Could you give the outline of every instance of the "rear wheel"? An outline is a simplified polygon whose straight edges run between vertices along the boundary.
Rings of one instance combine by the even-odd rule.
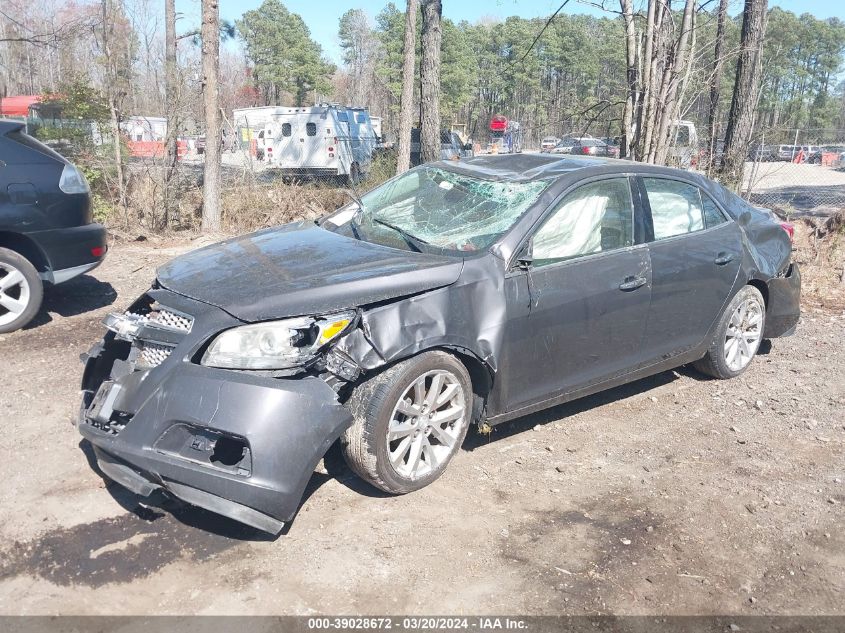
[[[12,250],[0,248],[0,333],[12,332],[26,325],[38,313],[43,297],[43,286],[36,269],[28,260]]]
[[[380,489],[395,494],[404,494],[424,487],[439,477],[462,444],[469,426],[472,409],[472,393],[469,375],[461,362],[446,352],[431,351],[402,362],[358,386],[349,402],[355,421],[341,438],[342,451],[349,467],[365,480]]]
[[[744,372],[759,349],[765,328],[765,302],[759,290],[752,286],[745,286],[729,303],[722,315],[713,340],[705,356],[694,364],[695,368],[704,373],[720,379],[732,378]]]

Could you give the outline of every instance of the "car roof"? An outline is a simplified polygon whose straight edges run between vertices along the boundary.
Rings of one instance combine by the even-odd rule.
[[[606,173],[648,173],[658,175],[679,176],[698,182],[702,180],[697,174],[684,170],[624,160],[600,157],[571,155],[563,157],[554,155],[521,153],[505,155],[484,155],[453,161],[445,161],[437,163],[438,167],[486,180],[518,182],[526,182],[557,177],[588,169],[595,175]]]

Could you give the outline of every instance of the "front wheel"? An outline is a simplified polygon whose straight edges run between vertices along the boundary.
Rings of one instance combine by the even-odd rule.
[[[744,287],[728,304],[722,315],[713,340],[705,356],[694,364],[695,368],[708,375],[722,379],[732,378],[744,372],[759,349],[765,328],[765,302],[759,290],[751,285]]]
[[[0,333],[12,332],[25,326],[37,313],[41,305],[43,296],[43,287],[37,271],[31,263],[16,252],[5,248],[0,248]]]
[[[472,409],[472,392],[470,378],[464,365],[452,355],[439,351],[431,351],[401,362],[358,386],[348,402],[354,417],[353,425],[341,436],[341,447],[347,463],[354,472],[379,489],[395,494],[404,494],[424,487],[439,477],[462,444],[469,426]]]

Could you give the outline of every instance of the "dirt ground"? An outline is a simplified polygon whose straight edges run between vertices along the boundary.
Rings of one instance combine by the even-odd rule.
[[[315,473],[298,516],[275,540],[211,514],[166,501],[154,506],[98,476],[72,422],[77,406],[82,354],[102,334],[101,319],[109,310],[125,308],[153,279],[155,266],[197,243],[159,246],[142,243],[116,244],[101,269],[49,292],[44,315],[26,330],[0,336],[2,448],[0,500],[0,612],[6,614],[265,614],[359,613],[686,614],[845,614],[845,311],[810,300],[796,336],[774,341],[742,378],[724,382],[708,380],[685,368],[497,427],[490,438],[472,434],[444,477],[422,491],[402,497],[386,497],[357,480],[334,453],[326,458],[328,473]]]

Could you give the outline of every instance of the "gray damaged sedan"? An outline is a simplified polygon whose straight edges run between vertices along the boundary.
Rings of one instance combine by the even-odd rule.
[[[791,258],[791,236],[770,212],[752,207],[715,183],[690,172],[607,159],[520,155],[430,163],[392,179],[331,215],[238,237],[177,258],[160,269],[151,288],[124,312],[106,318],[107,334],[86,354],[79,431],[93,446],[103,474],[142,496],[158,491],[275,534],[295,515],[307,483],[323,454],[338,440],[351,469],[371,484],[390,493],[408,493],[436,481],[459,450],[470,425],[488,426],[688,363],[712,377],[731,378],[747,370],[763,339],[791,335],[799,319],[800,275]]]

